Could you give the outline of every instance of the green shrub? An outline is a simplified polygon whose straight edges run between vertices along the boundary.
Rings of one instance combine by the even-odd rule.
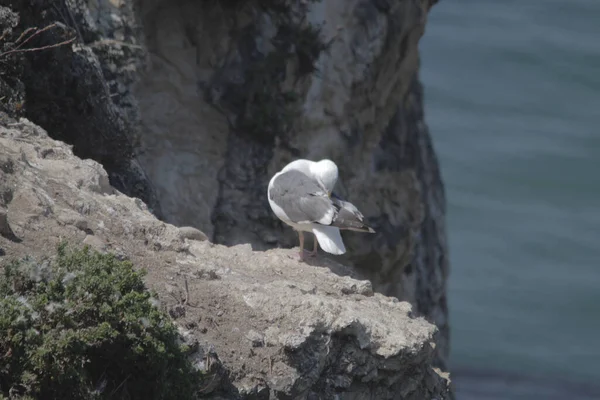
[[[111,255],[104,255],[86,248],[72,251],[62,244],[54,261],[41,263],[25,260],[6,266],[0,279],[0,398],[75,399],[191,399],[199,383],[200,373],[195,371],[186,357],[184,347],[179,344],[177,331],[166,315],[154,305],[155,301],[144,285],[141,273],[134,270],[129,262],[121,262]]]

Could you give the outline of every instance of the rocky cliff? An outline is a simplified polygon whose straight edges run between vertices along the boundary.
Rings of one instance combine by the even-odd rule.
[[[99,163],[77,158],[65,143],[50,139],[44,130],[25,119],[16,121],[4,116],[0,129],[0,252],[3,261],[32,256],[39,259],[51,253],[60,241],[86,244],[100,251],[109,251],[148,271],[146,283],[158,293],[164,307],[180,327],[182,337],[196,350],[193,356],[197,367],[206,372],[205,386],[198,389],[204,398],[221,399],[334,399],[449,399],[449,376],[434,366],[436,326],[413,314],[411,304],[374,292],[370,281],[359,280],[352,269],[323,258],[314,259],[310,265],[298,261],[295,250],[252,251],[250,244],[227,247],[210,243],[204,234],[191,227],[177,227],[157,220],[141,200],[125,196],[110,186],[108,176]]]
[[[2,201],[5,223],[1,246],[6,257],[47,252],[61,236],[120,253],[152,271],[148,279],[157,286],[170,277],[175,287],[190,283],[185,295],[204,308],[170,305],[191,337],[213,345],[227,374],[220,374],[218,387],[240,393],[295,395],[346,393],[342,398],[444,398],[447,384],[432,366],[445,367],[448,337],[445,285],[448,270],[444,226],[444,192],[422,112],[422,93],[418,78],[418,44],[432,1],[186,1],[68,0],[52,2],[3,0],[1,9],[0,86],[2,134]],[[260,252],[270,248],[295,246],[295,236],[270,213],[265,195],[268,178],[283,164],[296,157],[334,159],[340,168],[339,190],[361,209],[378,235],[345,234],[349,256],[337,260],[348,267],[320,258],[317,267],[299,264],[284,250]],[[193,226],[206,233],[212,243],[245,246],[228,248],[197,241],[203,235],[193,229],[174,227]],[[381,294],[412,303],[395,302]]]

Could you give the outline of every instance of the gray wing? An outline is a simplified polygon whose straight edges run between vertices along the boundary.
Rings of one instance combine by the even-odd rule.
[[[363,214],[351,203],[343,200],[333,192],[331,198],[333,204],[336,210],[336,212],[332,222],[332,225],[337,227],[343,229],[365,232],[375,233],[375,230],[369,226],[365,224]]]
[[[283,210],[290,220],[295,223],[317,223],[325,225],[330,225],[335,214],[336,210],[323,185],[317,180],[313,179],[301,172],[296,170],[290,170],[276,177],[269,192],[269,196],[272,201]]]

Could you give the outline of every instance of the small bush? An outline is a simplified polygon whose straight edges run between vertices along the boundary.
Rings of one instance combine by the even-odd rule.
[[[69,250],[64,244],[58,247],[58,255],[54,261],[41,263],[22,261],[6,266],[0,278],[0,398],[71,399],[191,399],[199,383],[199,373],[194,370],[185,355],[185,348],[179,344],[177,331],[166,315],[154,305],[155,301],[144,285],[141,273],[134,271],[130,263],[118,261],[113,255],[104,255],[86,248],[82,250]]]

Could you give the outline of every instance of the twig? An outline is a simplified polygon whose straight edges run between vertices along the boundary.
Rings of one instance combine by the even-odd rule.
[[[111,392],[111,396],[115,394],[123,385],[126,381],[130,378],[131,374],[129,374],[115,389]]]
[[[35,32],[16,47],[15,50],[20,48],[34,37],[44,32],[57,26],[57,25],[58,24],[54,23],[52,24],[47,26],[41,29],[40,29]],[[30,32],[30,31],[38,28],[30,28],[25,30],[15,42],[15,43],[19,43],[22,40],[26,33]]]
[[[37,29],[37,27],[32,27],[25,29],[22,33],[17,39],[15,42],[16,43],[18,43],[22,40],[25,35],[32,31]]]
[[[187,279],[184,275],[184,280],[186,295],[184,302],[184,306],[185,305],[189,304],[189,291]]]
[[[219,330],[219,325],[213,318],[209,317],[208,320],[209,324],[216,330],[217,330],[217,332],[221,333],[220,328]]]
[[[27,52],[40,51],[52,48],[55,48],[64,45],[68,44],[74,41],[77,38],[71,38],[71,39],[58,43],[51,45],[43,46],[43,47],[24,49],[15,49],[2,53],[0,53],[0,57],[2,57],[12,53],[23,53]]]
[[[189,291],[188,283],[187,278],[188,277],[184,276],[184,280],[185,290],[186,294],[185,299],[182,300],[182,304],[185,306],[188,306],[193,308],[197,308],[200,306],[196,305],[192,305],[189,301],[190,296]]]
[[[75,29],[76,30],[81,42],[84,43],[84,40],[82,35],[80,31],[77,23],[74,17],[70,7],[67,6],[65,7],[71,19],[73,26]]]
[[[40,47],[25,49],[20,49],[32,39],[42,33],[58,26],[56,22],[41,29],[33,28],[28,28],[19,36],[15,42],[18,45],[14,48],[5,52],[0,53],[0,57],[2,57],[14,53],[20,53],[38,51],[57,47],[73,42],[75,38],[70,39],[62,42],[50,45]],[[27,37],[25,36],[35,29],[35,32]]]
[[[187,280],[188,279],[184,276],[185,297],[182,296],[180,287],[176,284],[178,294],[176,296],[173,291],[169,290],[168,293],[175,300],[178,305],[184,306],[188,306],[194,308],[198,308],[199,306],[198,305],[194,305],[189,302],[190,296],[189,292],[189,288]]]

